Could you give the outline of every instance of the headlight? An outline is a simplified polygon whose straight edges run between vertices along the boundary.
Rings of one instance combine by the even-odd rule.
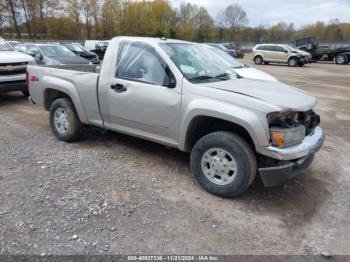
[[[296,127],[287,128],[279,127],[271,127],[270,129],[270,133],[272,144],[277,147],[286,147],[295,145],[300,143],[304,140],[305,136],[305,127],[304,125],[300,125]]]

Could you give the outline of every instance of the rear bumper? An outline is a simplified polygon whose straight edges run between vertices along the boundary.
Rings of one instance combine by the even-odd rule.
[[[281,184],[286,181],[297,176],[301,173],[301,171],[308,168],[312,163],[314,159],[314,154],[312,154],[308,156],[298,160],[294,162],[290,162],[281,166],[270,167],[266,168],[260,168],[259,171],[260,176],[262,179],[264,185],[268,187],[269,186],[273,186]]]
[[[26,85],[26,81],[14,81],[12,82],[0,82],[0,93],[4,93],[16,91],[25,91],[27,89]]]

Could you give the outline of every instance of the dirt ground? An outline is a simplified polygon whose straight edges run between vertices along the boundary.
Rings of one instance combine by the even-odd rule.
[[[68,144],[56,140],[49,128],[48,113],[38,106],[33,106],[19,94],[0,94],[0,254],[258,254],[350,254],[350,66],[317,63],[298,68],[277,65],[257,66],[261,70],[266,71],[280,80],[309,92],[320,100],[316,110],[322,117],[322,125],[327,135],[324,147],[317,155],[313,166],[297,178],[284,185],[266,189],[258,179],[242,197],[235,199],[221,199],[207,193],[196,183],[189,170],[188,155],[159,145],[123,135],[92,128],[86,130],[80,143]],[[245,59],[246,64],[252,63]]]

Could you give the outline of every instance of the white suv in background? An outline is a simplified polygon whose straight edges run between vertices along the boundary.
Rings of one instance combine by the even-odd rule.
[[[31,56],[15,51],[11,45],[7,43],[4,39],[0,38],[0,93],[3,93],[15,91],[22,91],[25,96],[29,96],[26,83],[26,69],[28,64],[35,64],[35,60]]]

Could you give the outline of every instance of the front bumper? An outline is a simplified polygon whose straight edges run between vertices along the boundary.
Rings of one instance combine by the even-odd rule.
[[[265,156],[270,157],[274,159],[281,160],[287,160],[285,161],[300,159],[315,153],[321,148],[325,140],[325,136],[324,132],[320,127],[316,127],[314,131],[309,135],[304,138],[303,142],[297,145],[285,148],[279,148],[272,146],[267,146],[262,148],[259,153]]]
[[[278,165],[270,167],[259,168],[259,173],[265,186],[272,186],[280,184],[287,180],[292,178],[298,175],[303,170],[309,167],[314,159],[314,155],[323,145],[325,140],[325,136],[324,132],[320,127],[316,127],[316,129],[309,135],[305,137],[304,141],[300,144],[291,147],[285,148],[277,148],[272,146],[268,146],[263,149],[260,153],[265,156],[278,160],[285,161],[282,165]]]
[[[14,81],[12,82],[0,82],[0,93],[4,93],[16,91],[25,91],[27,89],[26,82],[27,81]]]
[[[312,154],[308,156],[298,160],[294,162],[290,162],[280,166],[271,167],[265,168],[261,168],[259,169],[259,173],[264,185],[268,187],[269,186],[273,186],[281,184],[286,181],[290,179],[295,177],[300,174],[302,170],[307,169],[312,163],[314,159],[314,154]]]

